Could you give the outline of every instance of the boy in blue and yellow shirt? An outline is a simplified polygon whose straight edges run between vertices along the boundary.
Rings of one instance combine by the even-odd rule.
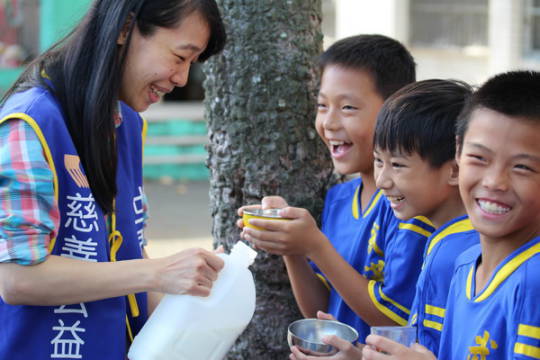
[[[455,129],[458,117],[473,89],[463,82],[433,79],[418,82],[405,87],[389,98],[384,104],[378,117],[374,141],[375,175],[377,185],[388,199],[397,218],[405,220],[421,215],[426,216],[437,229],[428,240],[425,250],[423,267],[416,286],[416,292],[409,323],[418,329],[418,342],[437,353],[445,315],[446,303],[456,257],[471,246],[478,243],[478,234],[474,231],[465,211],[458,189],[458,171],[455,159]]]
[[[432,228],[429,222],[415,219],[405,223],[395,218],[388,202],[376,187],[373,175],[373,132],[377,115],[385,99],[401,87],[415,80],[414,59],[398,41],[379,35],[361,35],[338,41],[322,55],[320,61],[322,76],[318,100],[316,128],[321,138],[328,146],[336,171],[342,174],[361,173],[359,178],[334,186],[326,194],[321,231],[307,210],[288,206],[284,199],[277,197],[263,198],[263,206],[282,208],[281,215],[292,220],[286,222],[252,219],[250,223],[267,231],[244,228],[243,236],[260,248],[272,253],[283,255],[297,303],[305,317],[316,317],[318,311],[327,311],[339,320],[354,326],[358,331],[362,342],[369,332],[369,325],[407,324],[414,293],[414,285],[420,271],[423,248]]]
[[[480,237],[480,246],[473,246],[458,258],[449,294],[438,359],[483,359],[487,360],[512,359],[540,359],[540,313],[537,308],[540,291],[540,280],[537,275],[540,262],[540,142],[540,72],[517,71],[497,75],[486,82],[473,96],[460,118],[457,129],[458,144],[457,155],[460,194],[470,219]],[[391,355],[377,353],[367,346],[363,351],[364,359],[385,359],[390,356],[394,359],[435,359],[424,349],[415,351],[378,336],[371,336],[366,340],[369,344],[381,349]]]

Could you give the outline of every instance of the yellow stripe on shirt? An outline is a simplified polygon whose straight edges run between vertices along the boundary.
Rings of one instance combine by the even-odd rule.
[[[330,291],[331,289],[330,285],[325,277],[319,273],[316,273],[317,276],[321,281],[326,288]]]
[[[359,192],[361,187],[359,184],[356,189],[353,197],[352,204],[352,209],[351,209],[353,217],[358,220],[360,216],[360,212],[359,207],[360,209],[359,202]]]
[[[443,324],[434,321],[428,320],[423,320],[423,323],[424,327],[431,328],[440,331],[442,331]]]
[[[437,316],[443,318],[445,317],[445,309],[443,308],[430,305],[425,304],[425,312],[428,314]]]
[[[501,283],[505,280],[522,264],[533,256],[540,252],[540,243],[538,243],[524,251],[515,257],[502,267],[493,278],[485,290],[475,300],[475,302],[480,302],[484,300],[490,296],[498,287]]]
[[[148,127],[148,123],[146,119],[146,118],[141,115],[142,123],[143,121],[142,134],[142,145],[143,149],[146,143]]]
[[[451,234],[463,232],[473,230],[472,224],[468,218],[457,222],[451,225],[436,235],[432,238],[428,247],[426,256],[427,254],[428,256],[435,246],[445,237]]]
[[[515,343],[514,349],[514,353],[523,355],[537,359],[540,359],[540,347],[525,344],[521,343]]]
[[[471,266],[471,268],[467,277],[466,286],[466,296],[468,300],[471,300],[472,296],[472,281],[474,270],[474,266]]]
[[[425,313],[430,315],[434,315],[438,317],[443,318],[445,317],[445,309],[440,307],[438,307],[431,305],[427,305],[426,303],[425,308]],[[429,320],[423,320],[423,324],[425,327],[434,329],[440,331],[442,331],[443,324],[435,321]]]
[[[377,188],[377,192],[375,195],[366,211],[362,215],[364,218],[368,216],[369,214],[373,209],[381,197],[382,195],[382,191],[378,189]]]
[[[408,321],[397,314],[379,302],[375,294],[375,285],[377,282],[371,279],[368,284],[368,292],[371,299],[376,308],[389,318],[397,323],[402,326],[407,326]],[[403,311],[408,314],[410,314],[410,310],[409,310],[385,296],[379,288],[379,294],[384,300],[389,302]]]
[[[413,231],[426,237],[429,237],[431,234],[432,233],[428,231],[417,225],[408,223],[400,223],[399,225],[399,229],[402,230],[408,230]]]
[[[416,216],[413,218],[424,223],[432,227],[436,227],[433,224],[427,217],[423,216]]]
[[[359,201],[360,203],[359,193],[361,188],[360,184],[356,189],[353,198],[351,211],[354,218],[358,220],[360,217],[360,208]],[[365,218],[373,209],[381,197],[382,195],[382,191],[378,189],[377,189],[375,194],[372,199],[367,209],[361,216]]]
[[[518,331],[518,335],[524,336],[540,340],[540,327],[530,325],[520,324],[519,323]]]

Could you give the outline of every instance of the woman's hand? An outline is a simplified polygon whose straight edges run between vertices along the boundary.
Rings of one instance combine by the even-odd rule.
[[[158,262],[159,268],[157,275],[157,287],[156,291],[173,294],[185,294],[204,297],[209,295],[214,281],[217,279],[218,273],[224,266],[224,261],[214,253],[207,250],[194,248],[185,250],[173,255],[163,258],[152,260]]]
[[[413,344],[410,348],[384,337],[376,335],[369,335],[366,339],[367,346],[364,347],[362,352],[364,360],[437,360],[433,353],[424,347],[418,344]]]

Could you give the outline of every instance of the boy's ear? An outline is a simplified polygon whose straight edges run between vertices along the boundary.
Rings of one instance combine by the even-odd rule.
[[[456,136],[456,147],[455,156],[455,160],[459,165],[459,159],[461,154],[462,148],[462,146],[460,144],[460,140],[459,136]]]
[[[132,22],[134,21],[134,17],[133,13],[130,13],[127,18],[122,28],[118,38],[117,40],[117,44],[120,45],[124,45],[126,44],[130,29],[132,28]]]
[[[448,180],[448,184],[452,186],[458,186],[458,182],[459,170],[458,164],[456,160],[451,160],[449,165],[450,167],[450,172]]]

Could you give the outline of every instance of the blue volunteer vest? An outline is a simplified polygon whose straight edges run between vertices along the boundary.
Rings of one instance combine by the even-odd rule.
[[[99,262],[117,261],[142,258],[141,244],[144,218],[142,192],[142,135],[146,127],[140,116],[125,104],[121,104],[123,122],[117,129],[118,166],[117,171],[118,193],[115,202],[116,209],[110,233],[102,210],[94,199],[79,158],[64,121],[60,106],[50,91],[39,86],[11,96],[0,110],[0,123],[12,119],[21,119],[29,123],[40,139],[45,155],[54,175],[55,193],[61,216],[56,238],[51,241],[50,254],[88,261]],[[128,337],[137,333],[147,319],[147,304],[146,293],[127,296],[84,303],[59,306],[22,306],[5,304],[0,298],[0,359],[21,360],[69,359],[108,360],[124,360],[127,352]]]

